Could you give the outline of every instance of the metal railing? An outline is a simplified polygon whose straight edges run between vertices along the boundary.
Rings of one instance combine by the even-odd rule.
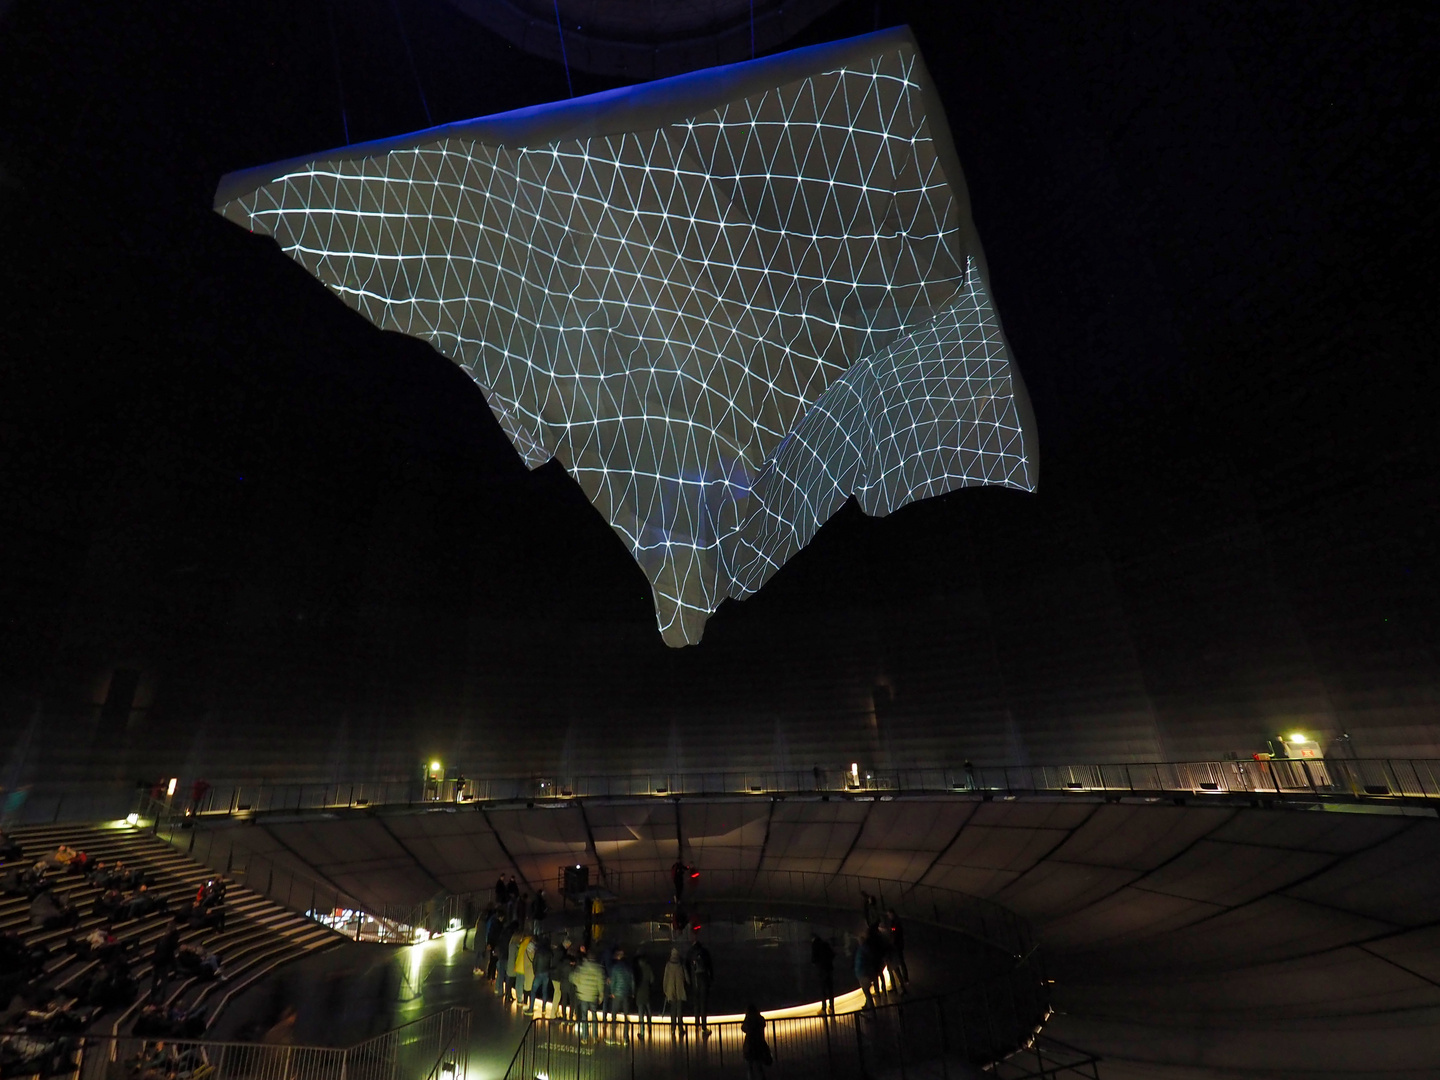
[[[881,774],[840,770],[641,773],[560,778],[515,777],[438,781],[402,780],[332,783],[227,782],[214,785],[201,802],[200,814],[233,815],[402,806],[414,807],[577,798],[736,796],[781,794],[874,797],[965,793],[990,794],[1215,794],[1440,799],[1440,761],[1425,759],[1330,759],[1316,758],[1065,765],[1003,765],[900,770]]]
[[[74,1080],[140,1080],[145,1077],[193,1077],[208,1080],[429,1080],[440,1063],[454,1063],[456,1080],[464,1077],[469,1055],[471,1015],[467,1008],[450,1007],[347,1048],[138,1037],[88,1035],[78,1039],[78,1058]]]
[[[1224,795],[1361,799],[1440,799],[1440,759],[1376,759],[1289,758],[1266,761],[1230,760],[1064,765],[962,765],[874,772],[832,768],[784,771],[639,772],[611,775],[496,777],[463,780],[379,779],[348,781],[285,782],[233,780],[215,782],[195,807],[183,793],[168,801],[176,813],[191,809],[203,816],[237,816],[402,807],[415,808],[576,798],[604,798],[811,795],[863,798],[945,794],[1006,795],[1067,794],[1162,796]],[[77,785],[62,790],[32,791],[7,822],[7,826],[118,817],[135,806],[135,790],[111,785]],[[177,789],[189,791],[189,779]]]
[[[989,1070],[997,1080],[1100,1080],[1099,1057],[1043,1035],[1027,1046],[998,1062]]]
[[[175,809],[171,803],[147,798],[140,798],[137,811],[148,829],[158,838],[202,864],[293,911],[307,915],[356,940],[406,944],[415,940],[415,923],[397,924],[383,915],[372,914],[359,899],[283,856],[277,858],[237,846],[231,830],[195,828],[195,818]],[[337,912],[345,913],[342,919],[334,917]]]
[[[943,996],[894,1002],[861,1012],[767,1019],[765,1037],[774,1061],[767,1071],[771,1077],[846,1080],[879,1076],[965,1076],[972,1067],[990,1065],[1033,1043],[1048,1010],[1047,987],[1035,957],[1027,957],[1006,973]],[[596,1027],[601,1037],[583,1041],[579,1022],[538,1018],[529,1024],[506,1074],[507,1080],[594,1080],[629,1076],[633,1080],[681,1076],[695,1080],[738,1076],[744,1068],[744,1035],[739,1021],[711,1022],[709,1037],[702,1037],[692,1016],[673,1028],[668,1018],[660,1017],[646,1030],[632,1017]]]

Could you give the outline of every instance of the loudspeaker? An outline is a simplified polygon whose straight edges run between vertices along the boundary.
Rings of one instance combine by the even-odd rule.
[[[586,892],[588,888],[589,867],[582,865],[568,865],[563,868],[563,890],[566,896],[579,896]]]

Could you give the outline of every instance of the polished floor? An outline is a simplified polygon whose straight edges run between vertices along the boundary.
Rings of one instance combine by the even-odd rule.
[[[450,1006],[468,1007],[473,1017],[468,1080],[502,1078],[524,1034],[530,1017],[517,1006],[502,1004],[491,983],[472,973],[476,953],[465,947],[463,931],[453,931],[412,947],[360,945],[293,966],[239,1000],[212,1036],[298,1044],[347,1045]],[[831,910],[790,910],[787,918],[764,918],[718,907],[694,912],[715,959],[716,977],[711,1016],[736,1018],[753,999],[764,1009],[804,1014],[813,1011],[818,989],[809,961],[811,932],[820,932],[836,944],[836,991],[854,996],[847,1007],[859,1007],[857,984],[851,973],[855,932],[863,931],[862,919]],[[987,947],[966,937],[917,923],[907,926],[906,956],[914,996],[950,989],[951,980],[987,974],[1004,960]],[[610,911],[605,938],[644,952],[660,970],[671,947],[668,928],[659,912],[636,909]],[[624,1033],[607,1029],[606,1040],[620,1040]],[[568,933],[558,920],[553,933]],[[578,925],[568,930],[578,938],[583,931]]]

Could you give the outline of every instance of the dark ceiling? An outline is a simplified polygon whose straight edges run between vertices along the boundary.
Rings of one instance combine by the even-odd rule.
[[[0,381],[0,750],[9,750],[2,785],[27,777],[126,775],[173,769],[301,775],[406,771],[419,754],[443,751],[471,772],[621,768],[642,762],[779,761],[1191,757],[1254,749],[1279,725],[1351,731],[1361,752],[1438,755],[1434,449],[1436,12],[1429,5],[1322,2],[844,2],[785,44],[798,45],[910,22],[941,87],[991,268],[998,307],[1035,403],[1045,468],[1037,495],[982,489],[928,501],[878,522],[846,509],[754,599],[722,607],[699,647],[670,652],[658,641],[643,576],[558,465],[526,473],[472,383],[423,343],[377,332],[263,239],[243,233],[209,211],[216,179],[229,170],[567,95],[567,71],[521,50],[443,1],[253,0],[199,5],[16,4],[0,24],[0,191],[4,191]],[[576,94],[625,81],[571,71]]]
[[[742,61],[787,47],[786,43],[843,0],[449,0],[456,8],[517,48],[554,62],[566,62],[576,70],[634,81],[665,77],[716,65]],[[874,18],[878,22],[880,5],[874,5]]]

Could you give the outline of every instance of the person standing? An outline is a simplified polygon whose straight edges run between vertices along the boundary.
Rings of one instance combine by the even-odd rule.
[[[543,931],[543,922],[548,912],[548,907],[543,886],[537,890],[531,908],[531,916],[533,923],[532,933],[539,936]]]
[[[905,942],[903,925],[892,908],[886,911],[888,927],[888,951],[893,958],[891,966],[899,977],[902,996],[908,993],[908,984],[909,980],[908,967],[905,958]]]
[[[653,1013],[652,1004],[655,975],[649,958],[642,953],[637,953],[635,960],[635,997],[639,1023],[647,1034],[653,1021]]]
[[[871,926],[865,936],[858,941],[854,957],[854,974],[863,993],[867,1008],[873,1010],[875,1006],[872,988],[878,977],[882,967],[883,951],[883,941],[880,937],[877,927]]]
[[[552,978],[560,988],[557,1008],[557,1016],[569,1020],[575,1020],[577,1011],[573,985],[574,958],[570,952],[568,937],[563,943],[555,948],[552,958]]]
[[[532,972],[532,989],[530,997],[530,1010],[544,1018],[551,993],[552,950],[547,937],[541,936],[532,939],[530,947],[531,953],[529,965]]]
[[[742,1049],[742,1055],[747,1067],[747,1076],[752,1080],[764,1080],[766,1067],[773,1063],[773,1058],[765,1038],[766,1020],[752,1001],[748,1006],[741,1028],[744,1038]]]
[[[507,924],[514,920],[520,894],[519,887],[514,874],[511,874],[506,885],[505,906]]]
[[[486,959],[484,969],[484,978],[493,981],[497,976],[497,962],[499,941],[503,930],[503,924],[500,910],[496,908],[488,914],[485,925],[485,935]],[[479,958],[477,945],[477,972],[479,969]]]
[[[835,949],[820,934],[816,933],[812,936],[811,961],[816,973],[821,993],[822,1015],[827,1012],[831,1015],[835,1014],[834,991],[834,971]]]
[[[591,1025],[594,1024],[594,1038],[599,1038],[599,1021],[598,1012],[605,990],[605,975],[603,967],[588,955],[583,955],[572,977],[580,1018],[580,1039],[587,1042],[591,1037]]]
[[[883,995],[886,989],[883,979],[883,975],[888,965],[888,943],[877,924],[872,924],[867,930],[865,945],[869,961],[868,967],[870,982],[874,991]]]
[[[152,990],[161,986],[169,976],[174,973],[176,965],[176,954],[178,949],[180,933],[178,927],[172,926],[165,935],[158,941],[152,954]]]
[[[472,934],[476,934],[479,918],[473,897],[467,897],[464,902],[461,921],[463,930],[461,951],[467,951],[470,947],[469,942]]]
[[[708,1001],[714,976],[713,960],[709,951],[698,939],[690,948],[687,958],[687,965],[693,997],[694,1013],[697,1026],[705,1039],[711,1035],[708,1026]]]
[[[629,1017],[633,1007],[635,983],[634,973],[622,947],[617,947],[614,952],[609,975],[609,992],[607,1002],[608,1019],[614,1021],[617,1015],[623,1023],[626,1036],[628,1037],[630,1024]]]
[[[517,955],[520,937],[516,924],[510,921],[507,925],[503,943],[504,949],[504,982],[502,992],[502,1001],[507,1003],[514,999],[516,991],[517,963]]]
[[[682,961],[678,947],[672,949],[662,977],[662,986],[666,1011],[669,1016],[672,1035],[683,1034],[682,1016],[687,996],[686,990],[687,982],[685,967]]]
[[[519,924],[515,932],[518,943],[515,968],[516,978],[516,1001],[523,1009],[526,1005],[533,985],[533,970],[530,965],[533,955],[533,938],[523,924]]]
[[[864,918],[867,926],[872,926],[878,923],[881,917],[880,901],[872,894],[862,889]]]

